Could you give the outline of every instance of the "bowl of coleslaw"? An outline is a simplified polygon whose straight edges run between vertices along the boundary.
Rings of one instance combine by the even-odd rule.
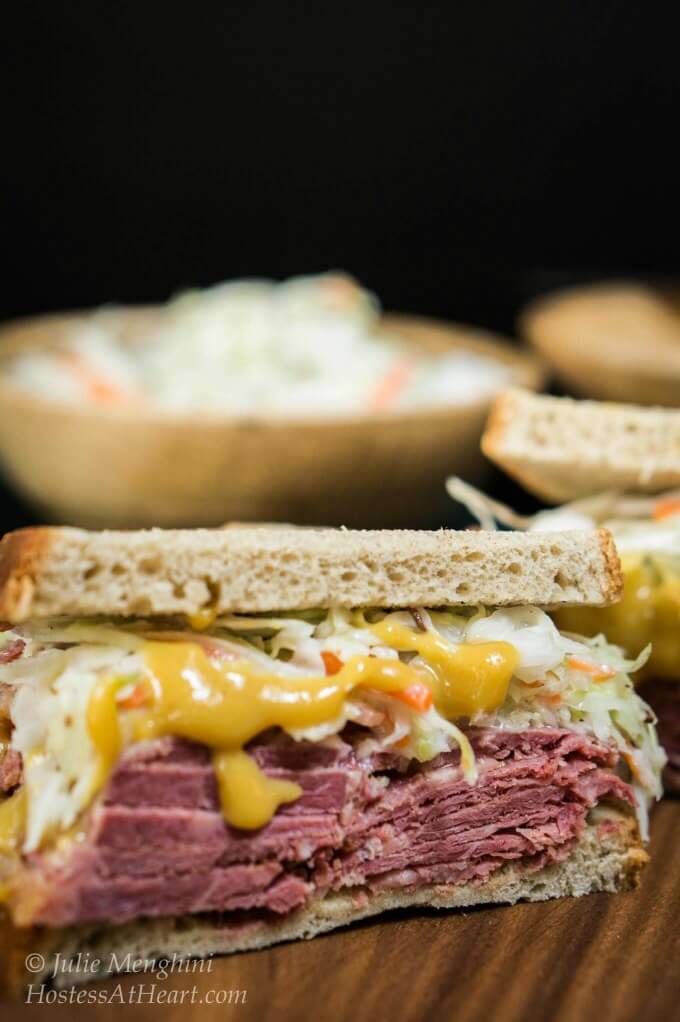
[[[326,274],[283,282],[239,281],[181,295],[161,307],[105,307],[94,311],[46,316],[9,324],[0,329],[0,461],[15,489],[47,519],[94,527],[213,525],[230,520],[286,520],[318,524],[403,525],[436,517],[447,505],[441,479],[453,473],[476,479],[483,468],[478,441],[494,393],[510,384],[537,389],[545,376],[540,361],[483,330],[401,315],[383,315],[376,298],[343,274]]]

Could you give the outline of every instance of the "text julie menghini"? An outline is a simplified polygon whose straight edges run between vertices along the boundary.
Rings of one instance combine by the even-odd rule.
[[[100,958],[88,952],[66,957],[57,952],[50,960],[36,952],[27,956],[25,964],[28,973],[40,975],[41,982],[27,986],[25,1003],[112,1004],[200,1004],[241,1005],[247,1002],[247,990],[206,988],[204,984],[190,986],[180,989],[166,987],[163,982],[171,975],[181,974],[212,973],[213,959],[187,960],[175,955],[157,960],[133,957],[132,953],[123,954],[112,953]],[[79,986],[66,986],[70,978],[75,982],[120,973],[153,973],[146,982],[127,984],[119,983],[106,989],[95,989]],[[55,981],[59,989],[52,985]]]

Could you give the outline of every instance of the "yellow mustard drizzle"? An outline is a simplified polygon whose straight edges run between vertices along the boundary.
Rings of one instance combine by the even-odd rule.
[[[417,681],[429,681],[426,674],[398,661],[361,656],[352,657],[335,676],[292,678],[261,670],[246,661],[213,662],[195,642],[145,642],[143,656],[150,697],[148,706],[125,713],[126,740],[135,741],[172,735],[199,742],[213,749],[224,818],[234,826],[243,827],[248,819],[252,828],[267,822],[279,804],[300,796],[300,786],[266,777],[254,762],[246,768],[244,758],[228,755],[239,751],[256,735],[272,727],[301,728],[330,722],[340,715],[344,700],[355,687],[365,685],[388,692],[403,689]],[[88,729],[98,754],[96,789],[104,785],[124,743],[116,695],[122,685],[130,680],[109,676],[96,684],[88,708]],[[233,772],[228,782],[226,777],[230,764]]]
[[[385,619],[377,624],[365,624],[380,640],[383,645],[402,651],[416,651],[426,662],[433,676],[430,683],[436,707],[447,719],[469,716],[479,712],[491,712],[499,708],[505,700],[510,682],[520,660],[519,653],[511,644],[504,642],[470,643],[454,646],[441,636],[431,631],[417,632],[404,625]]]
[[[229,729],[224,724],[230,713],[230,702],[224,699],[227,690],[219,685],[223,675],[197,645],[189,643],[149,643],[145,649],[148,693],[150,708],[129,714],[126,721],[130,737],[135,741],[171,735],[193,739],[213,748],[213,763],[224,817],[231,825],[244,829],[255,829],[267,824],[280,804],[297,800],[302,792],[300,786],[292,782],[269,778],[240,747],[232,748],[219,748],[229,741]],[[111,677],[103,679],[95,688],[88,705],[88,729],[96,746],[98,761],[93,793],[103,787],[123,745],[117,700],[118,691],[130,679]],[[240,684],[238,665],[234,663],[230,681]]]
[[[196,741],[212,749],[223,814],[230,825],[249,830],[266,824],[281,803],[293,801],[302,794],[298,784],[267,777],[242,747],[258,734],[272,727],[301,728],[327,723],[340,716],[345,698],[360,685],[388,692],[403,690],[417,682],[431,688],[436,706],[450,719],[493,710],[502,704],[520,655],[508,643],[485,643],[454,646],[432,633],[422,633],[384,621],[371,627],[384,645],[419,652],[428,665],[411,666],[398,660],[355,655],[333,676],[293,678],[262,670],[245,661],[213,661],[197,643],[148,641],[142,650],[149,693],[147,704],[124,715],[127,742],[172,735]],[[88,727],[98,754],[97,787],[102,787],[124,744],[116,696],[123,680],[105,677],[95,688],[88,708]]]
[[[631,657],[637,656],[648,643],[652,643],[651,655],[646,665],[633,678],[637,681],[650,676],[669,679],[680,679],[680,577],[673,569],[668,560],[658,555],[623,554],[621,558],[624,577],[624,589],[622,599],[618,604],[603,608],[565,608],[554,615],[558,628],[590,636],[603,633],[611,643],[622,646]]]
[[[22,838],[25,831],[27,807],[26,789],[22,787],[0,802],[0,904],[8,902],[13,892],[14,882],[20,862],[20,851]]]
[[[118,715],[117,694],[122,685],[130,680],[108,675],[96,684],[90,696],[87,709],[87,726],[96,748],[97,760],[96,772],[92,787],[92,795],[102,788],[106,782],[122,748],[122,739]]]
[[[257,829],[268,823],[280,805],[298,800],[303,791],[295,782],[268,777],[245,751],[237,749],[214,752],[213,765],[215,771],[223,814],[230,824],[241,829]]]
[[[20,840],[24,827],[26,812],[26,795],[25,788],[20,787],[13,794],[0,801],[0,856],[7,856],[11,857],[18,851]]]
[[[210,605],[190,614],[186,615],[188,624],[193,631],[201,632],[212,626],[216,619],[217,615],[217,606]]]
[[[142,648],[144,670],[142,699],[126,708],[117,701],[121,688],[131,684],[130,677],[105,676],[95,685],[88,704],[87,724],[98,758],[92,795],[104,786],[125,744],[165,736],[182,737],[208,746],[212,751],[222,810],[227,823],[243,829],[255,829],[267,823],[281,804],[294,801],[303,793],[299,785],[265,775],[243,748],[253,737],[273,727],[298,729],[331,722],[340,715],[345,700],[356,687],[364,686],[386,692],[397,692],[416,684],[429,686],[437,709],[449,720],[494,710],[501,706],[520,656],[515,648],[504,642],[453,645],[434,633],[418,631],[386,621],[368,625],[385,647],[418,653],[426,663],[415,664],[379,657],[353,656],[334,675],[289,677],[263,670],[247,661],[212,660],[197,642],[147,641]],[[0,848],[17,848],[24,828],[25,800],[0,802]]]

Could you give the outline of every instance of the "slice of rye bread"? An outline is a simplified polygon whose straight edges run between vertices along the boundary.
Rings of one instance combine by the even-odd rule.
[[[192,614],[209,607],[220,613],[247,613],[352,606],[533,605],[552,607],[568,604],[605,605],[619,599],[622,587],[620,566],[611,535],[604,529],[545,534],[489,533],[478,531],[362,531],[240,526],[215,530],[86,531],[69,528],[36,527],[7,534],[0,543],[0,618],[12,623],[54,615],[153,615]]]
[[[615,892],[638,887],[640,873],[649,858],[641,842],[635,820],[629,811],[603,805],[592,811],[581,838],[565,860],[536,869],[522,862],[506,863],[486,881],[430,885],[416,888],[375,891],[364,888],[317,897],[301,908],[279,918],[258,916],[246,924],[247,913],[230,920],[228,914],[148,919],[112,927],[79,927],[60,930],[16,930],[7,921],[0,932],[4,972],[0,977],[0,988],[17,994],[30,983],[34,985],[51,980],[57,953],[61,962],[72,963],[72,968],[54,977],[54,985],[64,987],[102,977],[116,971],[116,963],[139,960],[149,963],[167,959],[175,961],[263,948],[285,941],[308,938],[384,912],[411,907],[446,909],[486,904],[513,904],[519,901],[538,901],[565,896],[580,896],[600,891]],[[45,970],[28,975],[23,964],[30,953],[44,956]],[[78,954],[85,966],[78,969]]]
[[[492,408],[481,443],[485,455],[537,496],[554,503],[562,503],[608,490],[653,493],[680,486],[680,410],[656,408],[537,395],[518,389],[510,389],[499,395]]]

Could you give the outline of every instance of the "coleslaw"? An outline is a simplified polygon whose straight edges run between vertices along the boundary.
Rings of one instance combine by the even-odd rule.
[[[488,611],[483,609],[426,611],[333,610],[304,612],[277,617],[238,615],[219,617],[206,631],[190,632],[180,623],[57,620],[36,622],[0,634],[0,649],[19,639],[25,644],[21,657],[0,665],[0,692],[5,684],[15,693],[11,703],[12,745],[23,757],[29,807],[25,851],[37,848],[44,835],[57,827],[69,827],[88,804],[97,768],[95,750],[86,725],[88,698],[104,672],[128,681],[117,690],[121,708],[134,705],[134,688],[142,675],[142,650],[147,639],[201,643],[209,656],[244,661],[284,679],[327,674],[356,655],[405,660],[419,667],[419,654],[407,640],[397,649],[383,644],[371,625],[384,622],[429,631],[454,647],[463,643],[510,642],[519,658],[503,704],[492,712],[480,712],[463,721],[447,719],[431,701],[422,703],[362,686],[351,692],[337,718],[322,725],[288,731],[297,741],[330,742],[350,723],[360,728],[359,755],[388,752],[398,759],[426,761],[452,749],[459,749],[463,773],[471,784],[478,774],[474,753],[464,729],[468,725],[521,731],[531,727],[554,726],[585,732],[620,752],[635,792],[641,833],[646,836],[648,803],[661,795],[660,775],[665,759],[656,737],[653,713],[637,694],[628,675],[644,662],[647,650],[634,662],[600,636],[592,639],[561,633],[547,614],[532,606]]]
[[[181,294],[164,307],[154,326],[134,342],[125,336],[125,319],[116,308],[99,310],[88,317],[53,351],[19,354],[7,365],[9,377],[15,385],[52,400],[92,403],[107,407],[151,406],[182,414],[198,411],[234,415],[261,414],[287,416],[366,414],[458,404],[492,394],[507,381],[507,368],[491,358],[462,352],[429,356],[395,335],[384,333],[379,327],[380,310],[377,298],[344,274],[324,274],[314,277],[298,277],[279,284],[263,280],[241,280]]]
[[[183,414],[197,411],[233,415],[262,414],[293,417],[341,415],[446,406],[492,395],[508,382],[508,368],[490,357],[466,352],[431,355],[381,330],[379,300],[346,275],[331,273],[291,279],[279,284],[264,280],[240,280],[181,294],[163,307],[156,322],[134,341],[126,336],[125,315],[114,307],[101,309],[84,318],[54,349],[17,355],[8,363],[7,376],[18,387],[50,399],[112,407],[149,406]]]

